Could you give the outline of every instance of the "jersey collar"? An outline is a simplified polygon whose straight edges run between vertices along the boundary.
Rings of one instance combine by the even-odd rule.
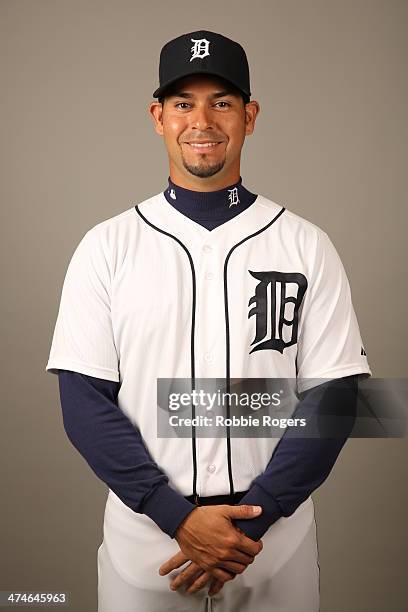
[[[210,230],[228,221],[241,213],[254,203],[258,196],[245,188],[242,184],[242,179],[241,175],[239,181],[229,186],[222,189],[209,192],[203,192],[190,190],[176,185],[168,176],[168,188],[163,192],[168,203],[181,213]]]
[[[254,203],[245,210],[227,222],[220,225],[211,231],[186,216],[170,205],[162,192],[140,203],[137,207],[148,222],[152,224],[155,228],[171,234],[185,244],[188,249],[192,250],[207,245],[219,249],[221,253],[240,241],[245,240],[250,235],[263,231],[284,208],[284,207],[258,194]]]

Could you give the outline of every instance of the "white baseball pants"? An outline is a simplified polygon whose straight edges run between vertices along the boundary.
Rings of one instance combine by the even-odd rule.
[[[319,573],[316,531],[316,524],[313,520],[304,538],[288,559],[275,574],[258,582],[246,580],[244,572],[225,584],[222,590],[213,597],[209,597],[204,589],[195,594],[186,594],[180,591],[144,589],[127,581],[114,566],[105,542],[99,547],[97,559],[98,573],[98,612],[286,612],[319,612]],[[257,563],[263,566],[263,576],[269,560],[274,555],[273,540],[263,537],[264,548],[247,571],[256,572]]]

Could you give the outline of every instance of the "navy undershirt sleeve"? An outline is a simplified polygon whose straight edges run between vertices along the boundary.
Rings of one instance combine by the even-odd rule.
[[[294,513],[298,506],[308,498],[312,492],[322,484],[330,473],[343,446],[351,433],[356,417],[358,389],[358,374],[326,382],[302,394],[292,418],[305,418],[307,422],[329,415],[343,417],[336,420],[336,437],[307,437],[308,429],[306,424],[303,438],[293,437],[291,428],[287,428],[284,434],[275,448],[271,458],[264,472],[252,481],[249,491],[241,500],[240,504],[260,505],[263,510],[260,516],[253,519],[241,519],[233,521],[250,539],[259,540],[265,534],[268,528],[282,516],[287,517]]]
[[[66,370],[59,370],[59,381],[64,427],[71,442],[85,459],[98,477],[129,507],[136,512],[147,514],[166,533],[172,538],[181,523],[195,507],[168,485],[168,478],[150,456],[139,431],[117,405],[118,383]],[[328,476],[348,436],[354,421],[357,390],[357,376],[351,376],[324,384],[304,394],[293,416],[299,418],[319,413],[350,415],[350,421],[340,438],[291,438],[287,430],[280,440],[264,473],[255,478],[248,492],[239,504],[261,505],[263,509],[261,516],[250,520],[235,520],[235,524],[254,540],[260,539],[271,525],[282,516],[289,516]]]
[[[98,477],[129,507],[136,512],[147,514],[169,537],[174,537],[177,527],[196,506],[168,485],[168,478],[151,457],[138,430],[117,404],[117,398],[119,383],[93,377],[76,372],[65,370],[59,370],[59,385],[64,427],[70,441],[84,458]]]

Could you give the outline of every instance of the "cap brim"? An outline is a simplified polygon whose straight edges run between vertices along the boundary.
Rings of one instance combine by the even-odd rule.
[[[179,80],[188,76],[198,74],[204,74],[213,75],[231,83],[241,91],[245,94],[250,97],[251,93],[242,89],[237,83],[221,74],[211,70],[207,71],[202,69],[197,71],[192,70],[180,75],[173,79],[168,81],[153,92],[153,97],[157,98],[162,96],[169,87]]]

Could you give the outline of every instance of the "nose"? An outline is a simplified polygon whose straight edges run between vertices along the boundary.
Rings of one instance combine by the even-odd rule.
[[[214,125],[214,121],[210,111],[206,105],[201,106],[197,105],[196,107],[190,115],[191,119],[191,125],[193,129],[197,129],[201,131],[204,131],[208,129],[212,129]]]

